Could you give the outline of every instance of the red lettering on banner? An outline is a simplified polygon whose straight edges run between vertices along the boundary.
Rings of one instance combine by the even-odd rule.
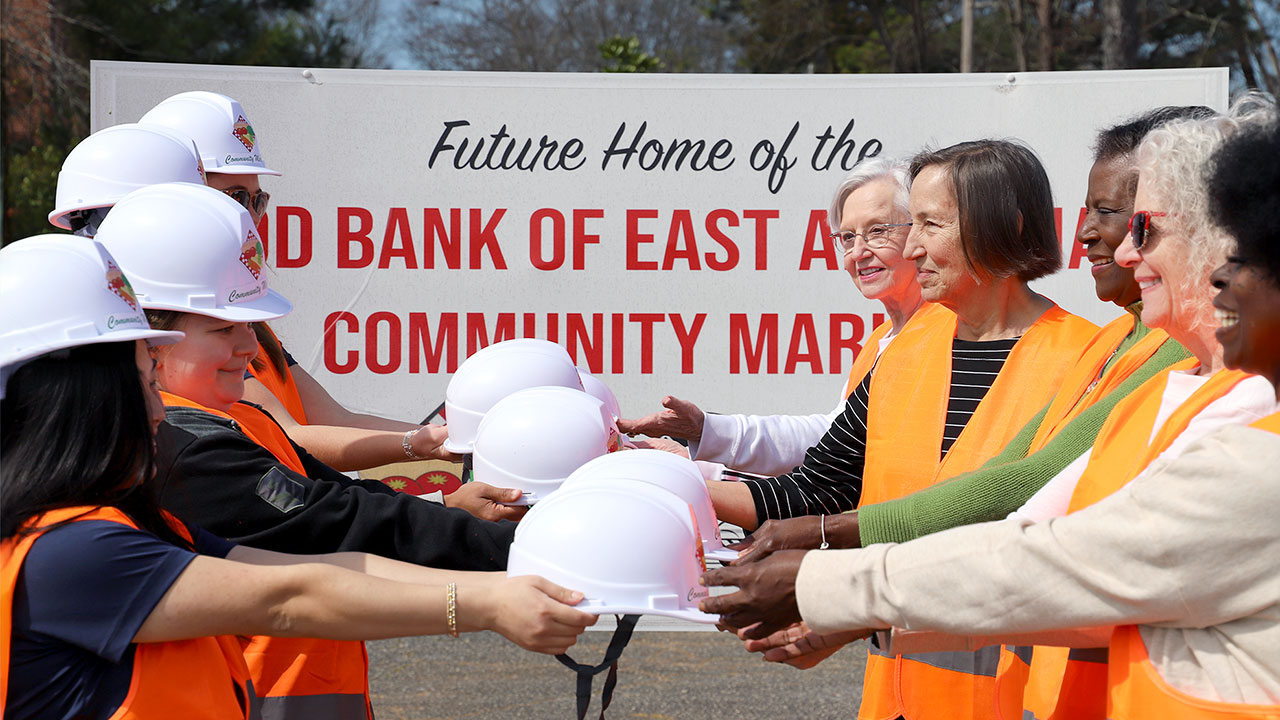
[[[663,321],[666,316],[662,313],[630,313],[629,318],[630,322],[641,323],[641,374],[653,374],[653,327],[655,323]]]
[[[720,260],[711,252],[706,253],[705,258],[708,267],[713,270],[722,271],[733,269],[737,265],[739,258],[739,251],[737,246],[718,226],[719,220],[726,220],[731,227],[739,227],[739,219],[735,213],[726,209],[717,209],[708,214],[705,221],[705,227],[709,236],[725,250],[726,256],[725,260]]]
[[[421,360],[425,359],[428,373],[440,373],[442,356],[445,360],[445,372],[454,373],[458,366],[458,313],[441,313],[434,344],[433,344],[427,313],[415,312],[409,314],[409,373],[419,373],[421,369]]]
[[[861,350],[861,340],[866,334],[864,322],[861,316],[851,313],[832,313],[829,318],[829,373],[842,373],[844,366],[843,356],[846,350],[851,364]],[[851,331],[846,335],[843,330],[847,325]],[[883,319],[883,313],[878,313],[873,317]],[[873,318],[873,326],[878,322]]]
[[[416,269],[418,266],[408,219],[407,208],[394,207],[389,210],[388,218],[380,251],[378,265],[378,269],[388,269],[392,258],[400,258],[404,262],[406,269]]]
[[[563,214],[553,208],[541,208],[532,213],[529,224],[529,256],[531,264],[537,269],[547,271],[559,269],[563,264],[565,257],[565,220]],[[550,259],[546,259],[543,253],[543,228],[547,219],[551,219],[551,230],[552,250]]]
[[[732,313],[729,317],[730,347],[729,370],[730,374],[741,374],[741,356],[745,356],[747,372],[759,375],[762,358],[767,356],[766,372],[774,375],[777,371],[777,341],[778,313],[761,314],[759,324],[759,332],[754,343],[751,342],[751,330],[746,314]]]
[[[809,270],[814,259],[822,259],[825,263],[826,269],[831,270],[839,269],[840,265],[839,261],[841,254],[836,251],[835,243],[830,237],[831,232],[827,220],[827,212],[823,210],[811,210],[806,235],[805,247],[799,265],[800,271]],[[816,247],[814,240],[818,241]]]
[[[366,323],[365,351],[366,359],[366,366],[373,372],[379,374],[390,374],[399,369],[401,362],[401,323],[399,318],[396,314],[386,311],[381,311],[370,314]],[[378,360],[378,347],[380,342],[379,324],[387,324],[387,329],[389,357],[387,362],[383,363]]]
[[[347,352],[345,362],[339,362],[337,358],[337,341],[336,336],[338,323],[343,323],[346,327],[346,332],[354,333],[359,331],[359,320],[355,315],[349,312],[335,312],[329,314],[325,319],[323,332],[324,364],[327,371],[336,374],[349,374],[357,368],[359,363],[359,352],[352,350]]]
[[[812,373],[819,374],[823,372],[820,352],[817,346],[817,338],[812,314],[805,313],[796,315],[792,330],[783,371],[784,374],[794,374],[796,365],[801,362],[807,362],[810,366]],[[801,351],[800,346],[803,341],[806,347],[806,351]]]
[[[577,366],[582,364],[578,350],[581,345],[590,373],[603,373],[604,327],[604,317],[602,313],[592,313],[592,331],[588,333],[582,313],[568,313],[566,317],[566,338],[567,350]]]
[[[693,374],[693,350],[706,318],[706,313],[696,313],[692,327],[687,329],[681,314],[671,314],[670,317],[677,340],[681,348],[681,374]]]
[[[496,210],[487,222],[483,221],[482,210],[474,207],[470,211],[470,269],[478,269],[482,266],[480,261],[482,251],[488,248],[491,260],[494,264],[494,269],[508,269],[499,244],[498,244],[495,230],[497,225],[505,214],[506,210],[501,208]],[[484,222],[483,229],[477,228]]]
[[[1068,269],[1074,269],[1080,267],[1081,260],[1086,258],[1087,254],[1087,247],[1073,238],[1071,244],[1071,249],[1070,258],[1067,264]],[[1087,208],[1080,208],[1077,224],[1077,229],[1084,223],[1087,212]]]
[[[338,253],[337,268],[366,268],[373,260],[374,247],[370,235],[373,223],[372,214],[364,208],[350,207],[338,207],[337,212],[337,247]],[[352,257],[353,244],[358,245],[360,253],[358,257]],[[358,221],[358,228],[354,229],[350,226],[352,217]]]
[[[491,344],[484,313],[468,313],[466,317],[467,327],[467,353],[468,357],[477,351]],[[515,331],[515,313],[497,313],[492,343],[518,338]]]
[[[780,212],[776,210],[743,210],[742,216],[755,222],[755,270],[767,270],[767,262],[768,220],[779,218]]]
[[[276,232],[276,268],[301,268],[309,264],[313,258],[312,245],[312,216],[305,208],[296,206],[278,206],[276,210],[277,227]],[[298,219],[299,230],[298,251],[295,256],[290,255],[291,226],[290,219]],[[264,223],[268,215],[264,214]]]
[[[585,270],[585,245],[590,244],[600,244],[600,235],[586,232],[586,220],[591,219],[600,219],[604,217],[604,209],[574,209],[573,214],[573,262],[572,266],[574,270]]]
[[[626,270],[658,270],[658,262],[650,260],[644,261],[639,260],[639,245],[654,243],[654,235],[639,232],[639,220],[644,219],[657,219],[659,210],[644,210],[628,209],[626,215]]]
[[[424,249],[423,268],[428,269],[435,269],[435,247],[438,240],[446,266],[450,269],[459,269],[461,265],[461,208],[449,208],[449,227],[447,231],[439,208],[424,208]]]
[[[611,324],[613,340],[611,347],[612,373],[619,374],[623,372],[624,364],[624,315],[620,313],[615,313],[611,315]]]
[[[691,212],[686,209],[678,209],[673,211],[662,266],[662,270],[672,270],[676,259],[684,259],[688,264],[690,270],[700,270],[701,266],[698,256],[692,221]],[[686,241],[682,248],[679,241],[682,236]]]

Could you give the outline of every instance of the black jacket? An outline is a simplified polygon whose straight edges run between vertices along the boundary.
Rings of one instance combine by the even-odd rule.
[[[323,464],[294,443],[307,475],[297,474],[240,431],[235,421],[189,407],[168,407],[158,437],[158,478],[162,505],[180,518],[246,546],[290,553],[311,554],[356,550],[436,568],[464,570],[503,570],[506,565],[516,523],[483,521],[460,509],[449,508],[395,491],[374,480],[354,480]]]

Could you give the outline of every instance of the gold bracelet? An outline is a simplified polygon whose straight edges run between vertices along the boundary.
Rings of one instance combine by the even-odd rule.
[[[456,620],[456,583],[449,583],[447,586],[447,606],[446,610],[448,629],[448,634],[456,639],[459,635]]]

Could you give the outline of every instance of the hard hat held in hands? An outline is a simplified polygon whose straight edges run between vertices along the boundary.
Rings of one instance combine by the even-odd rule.
[[[206,171],[216,173],[282,175],[266,167],[261,150],[261,142],[239,102],[225,95],[203,91],[191,91],[168,97],[140,118],[139,123],[162,125],[192,138],[199,148]]]
[[[694,461],[664,451],[649,449],[637,449],[600,457],[585,464],[569,476],[561,488],[565,491],[589,485],[603,478],[626,481],[633,484],[660,488],[677,496],[693,508],[706,558],[726,563],[738,558],[738,552],[725,548],[719,530],[719,525],[710,495],[701,473]]]
[[[87,344],[145,339],[154,344],[169,344],[181,340],[184,333],[152,330],[129,281],[111,255],[95,240],[67,235],[46,234],[23,239],[0,249],[0,376],[4,379],[26,361],[49,352]],[[3,397],[3,380],[0,380],[0,397]]]
[[[485,415],[478,428],[474,445],[473,478],[497,487],[521,489],[522,497],[511,505],[531,505],[544,499],[559,487],[572,472],[588,461],[618,449],[621,438],[614,421],[601,401],[582,391],[563,387],[537,387],[516,392],[498,401]]]
[[[79,143],[66,158],[58,175],[55,208],[47,217],[52,224],[63,229],[73,229],[67,216],[74,211],[111,207],[130,192],[154,184],[173,182],[205,184],[204,171],[196,144],[189,138],[164,127],[133,124],[125,124],[106,128],[90,135]]]
[[[538,575],[586,595],[576,608],[592,614],[653,614],[710,624],[719,618],[697,610],[698,601],[709,593],[697,580],[706,569],[701,540],[691,507],[674,494],[654,486],[609,478],[605,473],[593,481],[571,489],[566,486],[531,509],[518,526],[509,556],[507,576]]]
[[[249,214],[241,205],[221,192],[205,186],[183,183],[153,185],[131,193],[117,203],[103,223],[96,238],[113,254],[131,281],[142,307],[200,314],[232,322],[255,322],[279,318],[292,310],[292,304],[277,292],[269,289],[264,251]]]
[[[516,339],[496,343],[478,351],[463,362],[450,380],[446,390],[445,415],[449,437],[442,446],[450,452],[463,454],[472,453],[481,419],[498,401],[517,391],[540,386],[556,386],[583,390],[576,368],[566,351],[554,343],[536,339]]]
[[[615,422],[621,418],[620,405],[615,395],[608,386],[585,369],[578,368],[579,377],[585,391],[589,394],[603,402],[607,410]]]

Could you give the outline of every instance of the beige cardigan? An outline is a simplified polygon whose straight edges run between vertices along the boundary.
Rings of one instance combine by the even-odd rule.
[[[803,619],[817,632],[892,627],[967,635],[999,636],[1076,628],[1137,623],[1157,671],[1172,687],[1197,697],[1231,702],[1280,703],[1280,435],[1242,426],[1228,426],[1197,442],[1176,460],[1154,462],[1148,471],[1113,495],[1078,513],[1036,524],[1011,520],[961,527],[899,545],[883,544],[860,550],[813,551],[805,555],[795,592]]]

